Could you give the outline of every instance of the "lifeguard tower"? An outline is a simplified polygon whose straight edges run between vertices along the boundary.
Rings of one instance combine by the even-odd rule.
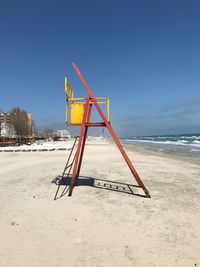
[[[77,66],[73,63],[73,67],[81,81],[86,90],[86,97],[82,98],[76,98],[74,94],[74,90],[65,76],[64,81],[64,85],[66,97],[66,122],[67,126],[80,126],[80,132],[79,137],[75,138],[75,140],[62,175],[62,179],[66,173],[68,178],[72,169],[72,172],[68,195],[71,196],[75,185],[78,179],[81,167],[84,150],[88,129],[88,127],[107,127],[108,130],[121,153],[128,166],[136,181],[139,187],[142,188],[146,196],[147,197],[151,197],[149,193],[126,153],[117,137],[110,123],[110,103],[108,98],[102,97],[95,97],[85,81]],[[102,121],[98,122],[90,122],[92,107],[94,106],[99,114]],[[58,186],[54,199],[56,199],[60,186]],[[100,105],[104,105],[106,110],[104,113]],[[76,150],[73,157],[73,152],[76,147]],[[77,149],[76,146],[77,141],[78,142]]]

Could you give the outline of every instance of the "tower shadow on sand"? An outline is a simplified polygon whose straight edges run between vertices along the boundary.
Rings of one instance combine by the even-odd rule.
[[[138,193],[137,191],[141,189],[138,185],[134,185],[125,183],[108,180],[99,179],[91,177],[79,176],[79,177],[75,186],[85,186],[94,187],[94,188],[107,190],[114,191],[119,193],[123,193],[132,195],[146,198],[147,196],[143,193]],[[62,177],[63,176],[59,175],[51,181],[53,183],[58,186],[58,189],[62,189],[60,194],[58,197],[56,193],[56,195],[55,200],[60,198],[64,196],[68,192],[71,181],[71,175]]]

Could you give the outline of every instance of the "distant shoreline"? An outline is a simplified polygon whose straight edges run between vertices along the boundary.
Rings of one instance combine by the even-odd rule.
[[[146,154],[171,158],[200,165],[200,151],[191,151],[184,147],[170,146],[157,144],[145,143],[131,143],[133,144],[128,143],[124,140],[121,140],[121,142],[124,147],[127,151],[132,151],[136,150],[137,152],[142,154]]]

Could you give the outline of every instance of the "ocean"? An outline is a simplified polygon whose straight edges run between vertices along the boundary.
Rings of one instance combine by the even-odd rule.
[[[130,144],[137,143],[148,144],[154,146],[164,147],[178,149],[185,149],[189,151],[196,152],[200,152],[200,133],[196,133],[194,134],[183,134],[167,135],[147,136],[143,136],[127,137],[121,138],[125,143]]]

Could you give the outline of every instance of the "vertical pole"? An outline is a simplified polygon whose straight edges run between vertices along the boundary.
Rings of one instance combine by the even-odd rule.
[[[83,138],[83,142],[81,150],[80,158],[78,168],[77,175],[77,179],[79,176],[79,175],[81,167],[83,155],[85,146],[86,138],[87,138],[88,126],[85,126],[84,136]],[[90,103],[88,112],[87,117],[86,123],[87,122],[89,122],[91,113],[92,105],[92,103]]]
[[[80,156],[77,170],[76,180],[77,182],[77,178],[78,179],[81,167],[83,156],[85,145],[87,135],[88,127],[89,126],[85,126],[83,137],[83,140],[81,148]]]
[[[79,140],[77,149],[76,153],[76,157],[75,161],[72,175],[71,182],[69,190],[69,194],[67,195],[71,196],[72,194],[73,189],[76,181],[77,175],[77,169],[79,161],[81,148],[83,143],[84,130],[87,117],[89,105],[89,101],[90,99],[88,94],[86,98],[86,103],[83,117],[82,124],[80,130]]]

